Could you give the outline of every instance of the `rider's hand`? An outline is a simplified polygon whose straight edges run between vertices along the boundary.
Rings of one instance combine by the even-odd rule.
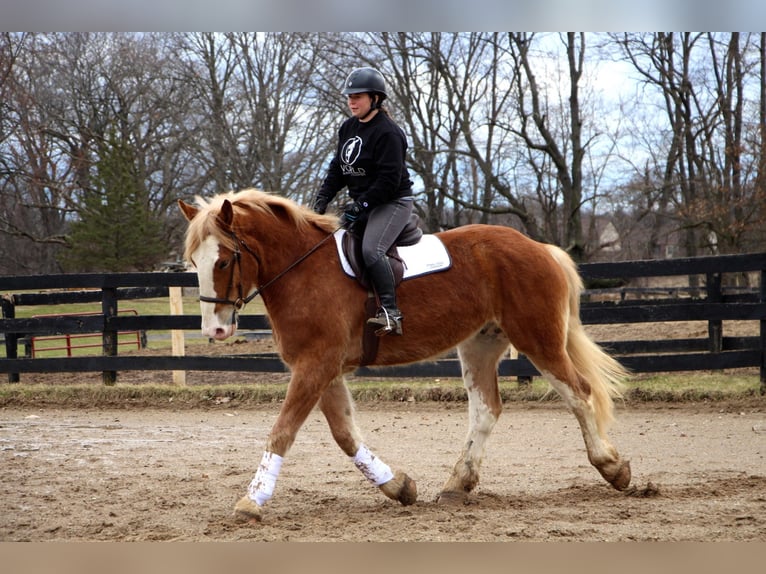
[[[328,202],[325,198],[321,197],[317,197],[312,207],[313,211],[318,214],[323,214],[327,211]]]
[[[353,224],[364,211],[366,206],[366,205],[358,201],[356,201],[349,205],[344,209],[343,216],[343,222],[345,227],[348,227]]]

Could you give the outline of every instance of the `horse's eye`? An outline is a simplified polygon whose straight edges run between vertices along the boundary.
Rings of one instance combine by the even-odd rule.
[[[221,271],[222,270],[226,269],[229,265],[231,261],[231,260],[226,259],[228,260],[224,260],[218,263],[218,267]]]

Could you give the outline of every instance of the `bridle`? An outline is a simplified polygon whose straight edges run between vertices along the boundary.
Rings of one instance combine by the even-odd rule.
[[[233,252],[233,262],[226,292],[227,297],[231,291],[234,283],[235,271],[239,270],[241,278],[241,254],[240,245],[254,257],[260,266],[260,257],[242,240],[232,231],[230,234],[234,242],[235,248]],[[260,289],[245,297],[243,295],[243,289],[241,279],[238,285],[238,297],[234,300],[226,298],[211,297],[200,295],[198,299],[202,302],[221,304],[226,304],[234,306],[235,312],[240,310],[260,293]]]
[[[221,297],[211,297],[200,295],[198,299],[202,302],[231,305],[235,308],[234,315],[236,319],[236,313],[271,285],[310,256],[335,234],[340,227],[321,240],[315,245],[274,277],[258,288],[249,295],[243,297],[243,288],[241,279],[237,287],[238,295],[235,300]],[[240,245],[251,255],[253,256],[258,264],[259,268],[262,266],[260,256],[232,231],[230,234],[234,242],[235,246],[233,253],[233,262],[226,294],[230,293],[234,284],[235,267],[239,269],[241,278],[241,261],[242,254],[240,249]]]
[[[242,254],[240,246],[253,256],[260,268],[262,267],[259,255],[231,230],[230,234],[235,246],[233,253],[233,263],[226,293],[227,297],[234,285],[235,267],[239,270],[240,280],[237,286],[238,295],[235,300],[223,297],[209,297],[200,295],[198,299],[202,302],[231,305],[234,307],[233,322],[236,322],[236,315],[243,307],[275,282],[310,256],[335,234],[340,227],[321,240],[304,254],[267,282],[248,295],[244,296],[241,278],[241,260]]]

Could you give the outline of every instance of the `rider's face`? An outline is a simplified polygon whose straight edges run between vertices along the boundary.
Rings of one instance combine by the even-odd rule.
[[[369,112],[373,102],[371,94],[367,93],[357,93],[355,94],[349,94],[347,101],[348,106],[353,116],[358,118],[362,118]]]

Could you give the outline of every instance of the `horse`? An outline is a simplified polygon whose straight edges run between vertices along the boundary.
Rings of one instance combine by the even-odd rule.
[[[196,269],[199,284],[202,331],[208,337],[221,341],[236,334],[238,311],[258,293],[264,302],[280,357],[291,373],[284,401],[267,438],[262,458],[244,496],[234,506],[235,520],[255,523],[262,519],[266,502],[272,498],[283,460],[311,411],[318,405],[338,446],[385,496],[406,506],[417,502],[416,482],[402,470],[394,470],[366,446],[354,418],[354,404],[344,377],[359,368],[362,355],[367,290],[341,270],[339,251],[331,239],[341,224],[335,214],[320,215],[286,197],[250,188],[178,203],[187,221],[184,258]],[[396,290],[404,319],[404,335],[380,338],[375,367],[411,363],[435,358],[456,348],[468,401],[468,433],[456,464],[437,497],[437,502],[462,502],[477,485],[486,442],[502,410],[497,365],[511,344],[525,355],[549,382],[579,423],[590,463],[617,491],[628,488],[631,478],[630,464],[611,443],[606,432],[614,419],[614,399],[620,397],[628,371],[588,336],[579,318],[579,298],[584,285],[574,262],[561,248],[535,241],[510,227],[474,223],[437,233],[451,257],[451,266],[443,271],[405,280]]]

